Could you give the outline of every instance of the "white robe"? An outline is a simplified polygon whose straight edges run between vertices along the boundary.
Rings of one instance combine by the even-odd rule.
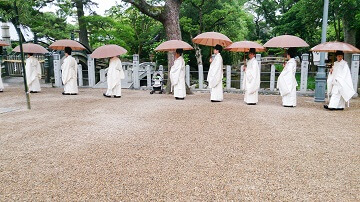
[[[283,70],[279,76],[278,79],[277,83],[277,87],[279,90],[282,97],[282,102],[284,106],[296,106],[296,88],[298,85],[295,77],[296,69],[296,62],[294,58],[291,58],[286,64]]]
[[[251,58],[247,63],[246,69],[244,73],[243,86],[245,94],[244,97],[244,101],[247,103],[257,103],[258,101],[258,91],[260,87],[260,68],[258,64],[258,62],[255,57]]]
[[[64,85],[64,93],[69,93],[73,94],[78,93],[77,76],[77,60],[70,55],[65,58],[61,67],[62,73],[62,81]]]
[[[41,91],[40,83],[39,79],[41,79],[41,66],[37,58],[30,56],[30,57],[26,59],[26,64],[25,68],[26,72],[26,76],[28,88],[29,91],[34,91],[38,92]]]
[[[182,56],[181,56],[175,60],[174,63],[175,64],[171,67],[170,74],[171,84],[172,88],[172,92],[174,92],[174,97],[183,98],[187,97],[186,96],[185,74],[185,64],[184,60]]]
[[[107,76],[107,83],[108,87],[107,90],[106,95],[110,96],[114,95],[115,96],[121,96],[121,79],[125,79],[125,75],[122,67],[122,63],[120,59],[116,57],[114,57],[110,59],[108,71]]]
[[[1,66],[0,69],[0,91],[3,91],[4,89],[4,87],[1,76]]]
[[[335,62],[334,65],[332,74],[328,75],[327,83],[327,87],[328,97],[331,93],[331,98],[328,107],[331,108],[345,108],[345,102],[348,102],[352,97],[355,93],[353,86],[350,70],[346,61],[342,60],[339,62]]]
[[[211,63],[208,74],[207,79],[211,93],[211,98],[209,99],[216,101],[223,101],[223,86],[222,82],[223,76],[223,61],[222,57],[219,52],[214,58],[214,59]]]

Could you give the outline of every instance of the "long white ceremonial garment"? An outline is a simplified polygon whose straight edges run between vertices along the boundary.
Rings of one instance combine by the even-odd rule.
[[[328,107],[331,108],[345,108],[345,102],[348,102],[352,97],[355,93],[353,86],[350,70],[348,65],[346,61],[342,60],[339,62],[335,62],[334,64],[333,71],[331,74],[329,73],[327,81],[327,87],[328,97],[331,93],[331,95],[330,101]]]
[[[278,79],[277,83],[277,87],[279,90],[282,97],[282,102],[284,106],[296,106],[296,88],[298,84],[295,77],[296,69],[296,62],[294,58],[291,58],[286,64],[283,70],[279,76]]]
[[[174,65],[171,67],[170,74],[171,83],[172,89],[171,87],[173,94],[174,92],[174,97],[181,98],[185,98],[186,96],[185,74],[185,64],[184,60],[182,56],[180,56],[174,61]]]
[[[122,67],[122,63],[120,59],[116,57],[114,57],[110,59],[108,71],[107,76],[107,83],[108,87],[107,90],[106,95],[110,96],[114,95],[115,96],[121,96],[121,80],[125,78],[125,75]]]
[[[41,91],[40,83],[39,79],[41,79],[41,66],[37,58],[30,56],[30,57],[26,59],[26,67],[25,65],[27,83],[29,91],[34,91],[38,92]]]
[[[223,101],[223,87],[222,83],[223,75],[223,61],[222,57],[220,53],[219,53],[213,58],[215,59],[211,62],[208,74],[207,79],[211,93],[211,98],[209,99],[216,101]]]
[[[77,60],[70,55],[65,58],[63,63],[61,67],[62,73],[62,79],[64,86],[64,93],[69,93],[73,94],[78,93],[77,76]]]
[[[2,81],[2,78],[1,78],[1,71],[0,71],[0,91],[3,91],[4,90],[4,86]],[[0,69],[1,70],[1,69]]]
[[[251,58],[247,63],[246,69],[244,73],[243,86],[245,93],[244,97],[244,101],[247,103],[255,103],[255,105],[258,101],[258,91],[260,87],[260,69],[257,61],[255,57]]]

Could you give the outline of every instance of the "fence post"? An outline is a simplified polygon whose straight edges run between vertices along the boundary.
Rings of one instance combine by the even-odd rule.
[[[360,54],[354,54],[352,55],[351,72],[352,80],[355,92],[356,92],[355,96],[357,97],[358,96],[358,92],[359,76],[358,78],[359,72],[359,68]]]
[[[270,81],[270,91],[274,91],[275,85],[275,66],[273,63],[271,66]]]
[[[231,67],[230,65],[226,65],[226,89],[229,90],[231,89]]]
[[[163,65],[160,65],[159,68],[159,72],[162,79],[164,79],[164,72]]]
[[[88,83],[89,87],[94,87],[96,85],[95,76],[95,63],[93,57],[92,59],[90,55],[88,55],[87,60],[88,58],[87,62],[88,68]]]
[[[82,65],[80,64],[79,63],[77,67],[78,69],[78,80],[79,86],[83,86],[83,78]]]
[[[244,69],[243,69],[246,64],[246,60],[244,63],[244,65],[241,65],[240,68],[240,90],[244,90],[243,82],[244,78]]]
[[[203,69],[203,65],[198,65],[198,69],[199,73],[198,71],[199,77],[198,81],[199,79],[199,89],[204,89],[203,82],[204,78]]]
[[[188,65],[185,66],[186,74],[186,83],[190,88],[190,66]]]
[[[100,72],[100,82],[106,82],[106,70],[105,69],[101,69]]]
[[[146,66],[147,76],[147,88],[150,89],[151,87],[151,69],[150,65],[148,65]]]
[[[61,54],[53,54],[54,73],[55,85],[53,86],[57,87],[61,87],[62,86],[61,73],[60,55]]]
[[[133,57],[133,79],[134,87],[135,89],[139,89],[140,88],[139,71],[139,56],[138,54],[134,54]]]
[[[301,72],[301,77],[300,92],[302,93],[306,93],[307,89],[308,77],[308,72],[309,58],[309,54],[302,54]]]

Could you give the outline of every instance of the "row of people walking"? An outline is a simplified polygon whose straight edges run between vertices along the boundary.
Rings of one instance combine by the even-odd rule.
[[[335,110],[343,110],[345,107],[345,102],[349,101],[355,93],[352,83],[350,71],[347,62],[343,60],[344,54],[342,51],[337,51],[336,54],[337,59],[330,71],[327,82],[328,91],[328,95],[331,95],[329,105],[324,105],[324,109]],[[298,85],[295,77],[296,69],[296,62],[294,58],[296,54],[296,48],[289,48],[287,51],[287,61],[281,73],[278,78],[277,87],[282,97],[282,105],[285,107],[296,107],[297,103],[296,98],[296,88]],[[244,75],[243,84],[244,98],[244,102],[249,105],[256,105],[258,102],[258,94],[260,87],[260,68],[255,57],[256,55],[255,49],[250,49],[248,56],[249,59],[243,67]],[[210,66],[207,78],[208,86],[210,90],[210,98],[211,102],[219,102],[223,101],[223,62],[221,54],[222,50],[222,46],[216,45],[213,50],[214,56],[210,58]],[[186,96],[185,71],[185,62],[182,56],[183,50],[178,48],[175,53],[175,59],[174,64],[170,70],[171,90],[176,100],[184,100]],[[62,81],[64,85],[64,90],[63,95],[78,95],[77,74],[77,62],[75,58],[71,56],[72,50],[70,47],[65,47],[65,58],[61,66],[62,74]],[[109,60],[109,66],[107,76],[107,91],[103,95],[107,97],[121,98],[121,81],[125,76],[121,61],[118,57],[114,57]],[[26,73],[28,89],[30,93],[36,93],[41,91],[40,85],[41,71],[41,67],[39,61],[29,53],[26,62]],[[0,76],[0,93],[4,89],[2,81]]]

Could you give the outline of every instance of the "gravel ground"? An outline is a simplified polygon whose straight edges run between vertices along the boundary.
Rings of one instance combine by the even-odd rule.
[[[227,200],[242,201],[360,201],[360,99],[352,99],[351,107],[341,111],[326,111],[322,108],[323,103],[314,103],[311,97],[298,97],[298,106],[294,108],[285,108],[281,106],[281,96],[260,95],[260,103],[255,106],[248,106],[243,103],[243,94],[224,94],[225,101],[221,103],[210,103],[208,93],[196,93],[187,97],[185,101],[175,101],[171,95],[150,95],[148,91],[123,90],[123,97],[119,99],[102,97],[102,89],[93,89],[81,88],[79,96],[62,96],[60,88],[44,88],[42,93],[31,95],[32,110],[26,110],[25,98],[22,87],[7,87],[6,92],[0,94],[0,108],[9,108],[18,110],[0,114],[0,201],[87,201],[223,201]]]

